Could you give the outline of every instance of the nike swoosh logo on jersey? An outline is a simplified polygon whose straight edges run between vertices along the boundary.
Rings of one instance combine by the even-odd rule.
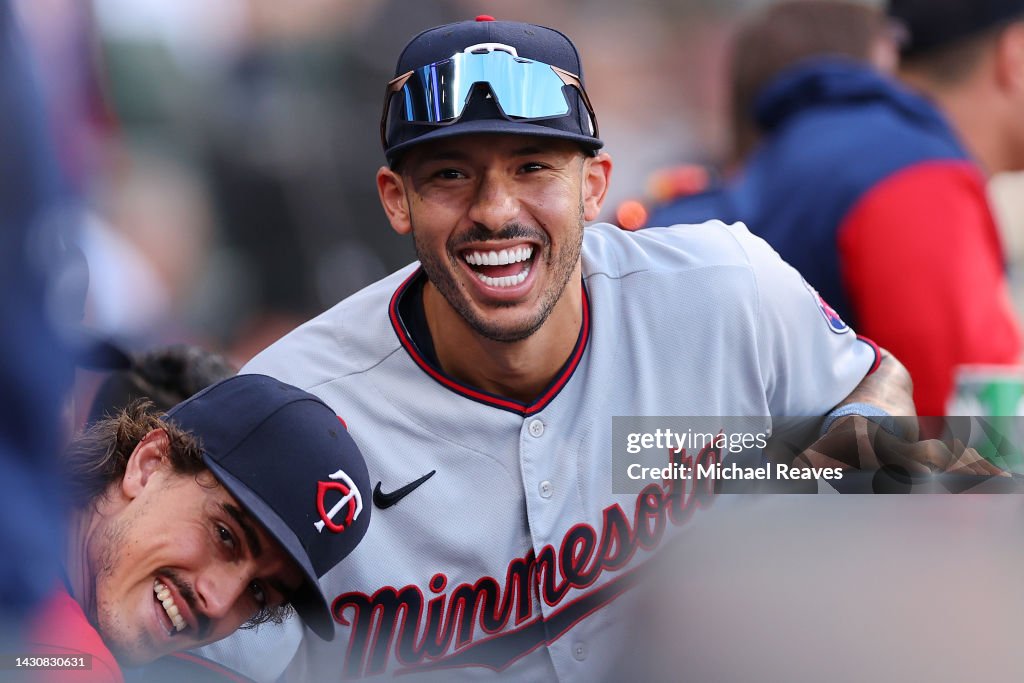
[[[437,470],[432,471],[416,480],[392,492],[386,493],[381,490],[381,482],[377,483],[374,489],[372,498],[375,506],[380,509],[386,509],[396,504],[403,498],[408,495],[435,474]]]

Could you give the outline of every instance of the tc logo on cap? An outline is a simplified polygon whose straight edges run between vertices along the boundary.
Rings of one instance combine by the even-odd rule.
[[[363,508],[363,504],[360,491],[351,479],[344,471],[340,469],[329,476],[330,482],[318,481],[317,502],[317,507],[321,520],[313,524],[318,532],[322,532],[325,527],[331,531],[337,533],[342,532],[357,519]],[[328,511],[325,502],[328,492],[337,491],[341,496]]]

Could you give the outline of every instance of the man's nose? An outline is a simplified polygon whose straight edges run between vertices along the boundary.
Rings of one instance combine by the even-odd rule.
[[[236,608],[248,585],[248,580],[243,572],[237,567],[221,566],[207,568],[196,580],[195,585],[199,606],[203,613],[211,619],[220,619],[229,615]]]
[[[485,173],[481,178],[476,189],[468,214],[470,220],[491,230],[498,230],[512,221],[518,216],[520,205],[515,192],[514,180],[496,173]]]

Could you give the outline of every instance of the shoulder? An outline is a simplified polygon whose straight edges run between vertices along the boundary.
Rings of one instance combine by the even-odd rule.
[[[727,225],[715,219],[701,224],[651,228],[629,232],[608,224],[597,224],[586,228],[583,252],[584,276],[589,277],[600,274],[615,278],[620,278],[643,272],[679,272],[721,267],[751,267],[750,252],[764,242],[752,235],[742,223]]]
[[[43,657],[67,657],[88,656],[91,660],[91,669],[61,671],[60,680],[85,683],[119,683],[123,681],[122,673],[114,657],[106,646],[97,630],[91,625],[81,607],[67,591],[61,588],[53,593],[29,622],[25,643],[26,648],[36,655]]]
[[[417,264],[410,265],[352,295],[325,312],[298,327],[262,351],[243,367],[242,372],[267,374],[305,389],[327,382],[366,371],[400,348],[400,344],[392,326],[389,311],[392,298],[405,280],[415,272]]]
[[[641,320],[648,313],[664,315],[682,314],[697,305],[719,312],[731,311],[739,321],[741,309],[755,317],[761,282],[768,278],[762,259],[755,257],[762,249],[775,254],[761,239],[752,235],[742,223],[727,225],[716,220],[697,225],[680,225],[627,232],[613,226],[594,226],[585,240],[583,255],[583,276],[597,311],[614,308],[631,320]]]
[[[828,169],[829,176],[822,177],[819,181],[843,179],[869,184],[899,170],[918,163],[948,159],[966,159],[967,155],[942,115],[931,103],[920,100],[914,108],[886,99],[852,103],[847,106],[815,110],[795,119],[756,153],[754,159],[763,165],[763,171],[773,174],[806,167]],[[808,144],[807,140],[815,140],[816,144]]]
[[[926,161],[908,166],[890,175],[870,188],[858,201],[840,228],[841,235],[850,231],[852,226],[881,233],[893,230],[913,232],[912,237],[916,240],[920,239],[919,229],[925,224],[931,233],[939,234],[949,229],[953,232],[973,232],[976,238],[984,234],[978,231],[977,223],[982,222],[994,232],[995,224],[990,210],[985,178],[980,168],[973,162],[966,160],[943,159]],[[896,220],[882,222],[883,217]]]

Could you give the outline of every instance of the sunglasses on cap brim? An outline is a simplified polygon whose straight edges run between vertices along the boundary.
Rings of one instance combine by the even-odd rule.
[[[402,94],[401,117],[406,122],[439,125],[449,125],[457,122],[465,110],[473,88],[480,83],[487,85],[502,115],[511,120],[540,120],[568,116],[571,108],[562,87],[569,85],[578,91],[590,117],[593,137],[599,137],[597,122],[593,108],[578,76],[560,68],[540,62],[519,57],[514,47],[496,43],[485,43],[471,46],[447,58],[410,71],[388,82],[380,127],[382,144],[387,149],[387,126],[392,96],[397,93]]]

